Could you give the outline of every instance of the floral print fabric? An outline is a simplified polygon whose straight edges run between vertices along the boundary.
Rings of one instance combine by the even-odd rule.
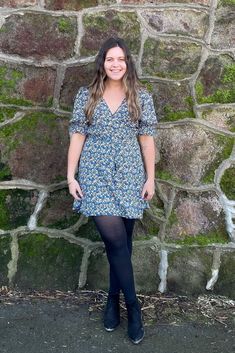
[[[87,216],[104,215],[115,215],[130,218],[142,218],[144,209],[150,207],[148,201],[142,199],[141,194],[146,178],[146,174],[140,147],[137,136],[140,135],[146,135],[157,136],[156,128],[157,120],[154,108],[152,96],[146,90],[142,89],[139,92],[139,98],[142,109],[142,113],[138,123],[133,123],[129,118],[129,113],[126,99],[124,99],[117,110],[113,115],[104,99],[100,100],[97,105],[92,118],[92,123],[88,125],[84,111],[89,95],[89,90],[85,87],[81,87],[76,95],[74,104],[73,115],[69,124],[69,130],[70,136],[74,133],[78,132],[86,136],[85,142],[81,153],[78,166],[77,179],[82,190],[84,196],[82,200],[74,200],[73,206],[73,210],[81,213]]]

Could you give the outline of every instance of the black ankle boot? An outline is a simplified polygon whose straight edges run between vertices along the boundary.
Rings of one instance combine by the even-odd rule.
[[[135,344],[137,344],[141,342],[144,337],[144,330],[142,322],[141,309],[137,298],[136,301],[130,304],[126,304],[127,309],[128,321],[128,335],[131,341]]]
[[[104,320],[103,318],[105,330],[111,332],[109,331],[113,331],[120,323],[120,313],[119,298],[119,294],[111,295],[109,293],[107,300],[106,306],[104,312]]]

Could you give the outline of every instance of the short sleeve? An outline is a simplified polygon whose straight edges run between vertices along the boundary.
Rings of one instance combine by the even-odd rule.
[[[84,87],[81,87],[75,97],[73,110],[72,117],[69,122],[69,132],[70,136],[74,133],[80,133],[84,135],[87,135],[88,129],[88,125],[86,120],[86,116],[84,110],[88,97],[88,89]]]
[[[139,135],[144,135],[157,136],[157,131],[156,127],[158,122],[155,110],[152,96],[149,92],[145,91],[141,93],[141,106],[142,110],[139,121],[138,134]]]

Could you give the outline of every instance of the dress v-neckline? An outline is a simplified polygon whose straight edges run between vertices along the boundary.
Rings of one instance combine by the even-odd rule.
[[[116,108],[115,112],[112,112],[108,104],[104,98],[102,96],[102,99],[105,104],[109,110],[112,116],[116,114],[119,110],[123,104],[126,99],[126,97],[124,97],[117,109]]]

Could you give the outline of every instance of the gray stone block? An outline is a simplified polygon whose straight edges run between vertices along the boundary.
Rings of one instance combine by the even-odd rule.
[[[222,253],[221,259],[221,263],[219,271],[219,276],[214,288],[215,293],[227,296],[233,299],[235,299],[235,249],[230,251]]]
[[[7,265],[8,263],[11,259],[11,253],[10,246],[11,238],[8,234],[8,236],[1,236],[0,239],[0,286],[8,285],[8,277],[7,279],[8,270]]]
[[[13,281],[14,286],[24,289],[37,289],[42,290],[46,289],[69,290],[76,290],[78,285],[80,269],[83,253],[83,249],[76,244],[72,244],[61,238],[50,238],[44,234],[29,234],[19,238],[19,255],[17,272]]]
[[[197,295],[206,292],[206,285],[208,280],[211,276],[211,269],[213,258],[213,251],[206,248],[194,247],[186,247],[169,253],[168,258],[168,265],[167,286],[168,290],[179,294],[186,295]]]

